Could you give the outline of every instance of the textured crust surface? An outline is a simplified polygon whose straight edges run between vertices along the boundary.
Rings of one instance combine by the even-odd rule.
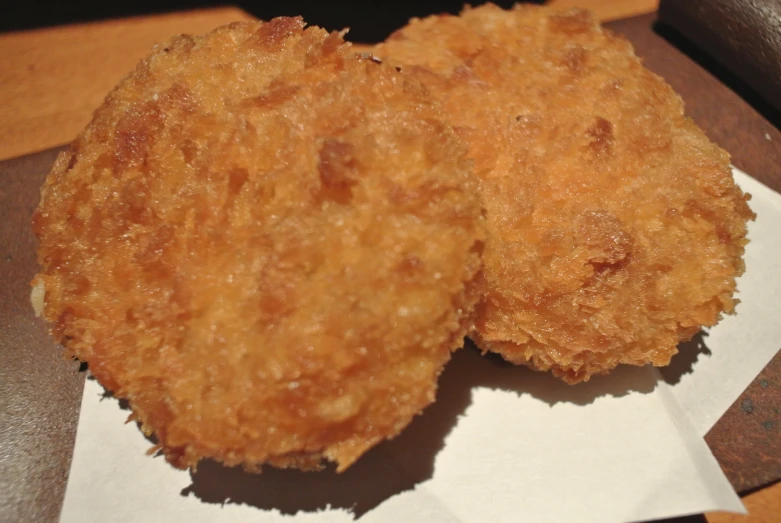
[[[100,383],[128,402],[146,432],[155,433],[168,460],[177,467],[195,466],[200,458],[213,458],[230,465],[318,468],[323,458],[336,462],[341,471],[377,442],[396,435],[434,398],[438,374],[468,330],[479,293],[482,208],[465,150],[426,91],[387,65],[354,56],[339,35],[304,25],[300,19],[284,18],[265,23],[236,23],[202,36],[180,36],[155,49],[110,95],[69,151],[59,157],[46,182],[34,221],[42,270],[33,284],[45,288],[45,316],[53,325],[53,333],[73,355],[86,362]]]
[[[443,101],[457,132],[467,141],[482,182],[489,230],[484,259],[488,293],[482,302],[474,336],[483,349],[499,352],[508,360],[551,371],[572,384],[623,363],[667,365],[678,343],[734,310],[735,277],[742,273],[747,220],[754,216],[732,178],[728,154],[712,143],[684,114],[682,101],[662,79],[644,68],[627,41],[601,28],[586,11],[556,12],[546,7],[518,6],[507,12],[491,4],[452,16],[415,19],[376,48],[375,53],[426,84]]]

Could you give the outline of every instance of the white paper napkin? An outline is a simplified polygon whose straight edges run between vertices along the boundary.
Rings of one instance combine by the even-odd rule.
[[[208,522],[384,522],[617,522],[653,519],[716,510],[742,512],[744,508],[701,437],[781,347],[781,323],[771,316],[779,301],[781,246],[774,227],[781,222],[781,196],[737,171],[736,181],[755,196],[751,205],[760,217],[751,225],[746,274],[739,282],[741,300],[737,317],[728,318],[703,338],[712,355],[699,354],[690,369],[691,353],[682,354],[676,368],[665,372],[666,383],[653,368],[626,368],[571,388],[549,376],[487,358],[470,349],[459,351],[443,373],[437,402],[395,440],[379,445],[344,474],[268,470],[259,476],[204,463],[196,475],[172,469],[162,458],[144,456],[150,445],[134,424],[122,424],[127,416],[114,399],[101,399],[103,389],[91,379],[85,387],[73,460],[61,518],[62,523],[98,521],[131,522],[179,521]]]

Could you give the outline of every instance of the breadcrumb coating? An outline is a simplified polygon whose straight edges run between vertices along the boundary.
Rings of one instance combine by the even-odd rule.
[[[470,327],[479,294],[483,231],[479,190],[464,147],[425,88],[385,64],[356,56],[338,34],[306,26],[300,18],[279,18],[266,23],[235,23],[201,36],[179,36],[156,48],[111,93],[69,150],[60,155],[46,181],[34,220],[42,270],[33,282],[39,300],[45,288],[44,315],[69,354],[88,363],[92,374],[119,398],[126,398],[146,434],[154,433],[168,461],[177,467],[193,467],[204,457],[254,470],[264,464],[314,470],[330,459],[341,472],[376,443],[396,435],[435,398],[437,376]]]
[[[507,12],[491,4],[465,9],[460,16],[443,15],[413,20],[376,48],[374,53],[427,85],[444,104],[458,134],[468,143],[482,186],[488,231],[484,260],[488,292],[480,306],[474,337],[481,349],[499,352],[506,360],[552,372],[572,384],[623,364],[664,366],[677,351],[676,345],[735,310],[735,278],[744,271],[743,257],[747,220],[754,218],[745,196],[733,181],[727,153],[712,143],[684,113],[683,102],[661,78],[644,68],[628,41],[600,27],[588,12],[580,10],[559,12],[547,7],[517,5]]]

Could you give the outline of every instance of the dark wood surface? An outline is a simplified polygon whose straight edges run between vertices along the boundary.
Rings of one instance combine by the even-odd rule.
[[[733,486],[739,491],[744,492],[778,481],[781,476],[781,356],[778,353],[706,436],[706,440]]]
[[[0,326],[0,516],[0,521],[57,521],[71,459],[83,381],[76,363],[63,360],[60,351],[51,341],[42,322],[34,318],[29,303],[29,281],[36,271],[35,242],[28,222],[38,199],[38,189],[56,155],[53,150],[0,163]],[[762,104],[752,100],[735,80],[694,54],[691,59],[653,29],[654,17],[648,16],[608,24],[614,31],[627,35],[648,67],[665,77],[686,101],[689,113],[713,140],[732,152],[735,164],[776,190],[781,189],[781,134],[761,113]],[[706,438],[737,490],[751,489],[781,477],[781,450],[779,446],[779,400],[781,393],[781,357],[777,356]]]

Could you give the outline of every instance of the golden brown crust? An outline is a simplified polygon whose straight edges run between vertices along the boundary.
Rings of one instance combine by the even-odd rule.
[[[518,6],[507,12],[489,4],[460,14],[415,19],[376,48],[375,53],[426,84],[444,103],[457,132],[466,140],[482,181],[489,233],[484,258],[488,292],[480,307],[475,337],[481,348],[499,352],[508,360],[551,371],[572,384],[625,363],[667,365],[679,342],[734,310],[735,277],[742,273],[747,219],[754,217],[732,177],[727,153],[715,145],[684,115],[682,101],[663,80],[643,67],[627,41],[605,30],[585,11],[556,12],[546,7]]]
[[[168,460],[178,467],[195,466],[201,458],[213,458],[229,465],[319,468],[323,457],[336,462],[341,471],[377,442],[395,436],[434,398],[437,376],[470,327],[479,293],[481,206],[465,150],[424,88],[407,80],[390,66],[356,57],[338,35],[304,25],[300,19],[282,18],[266,23],[235,23],[202,36],[180,36],[155,49],[109,96],[68,152],[59,157],[46,182],[34,221],[42,269],[34,283],[45,286],[45,316],[69,353],[88,363],[100,383],[128,402],[146,432],[155,433]]]

